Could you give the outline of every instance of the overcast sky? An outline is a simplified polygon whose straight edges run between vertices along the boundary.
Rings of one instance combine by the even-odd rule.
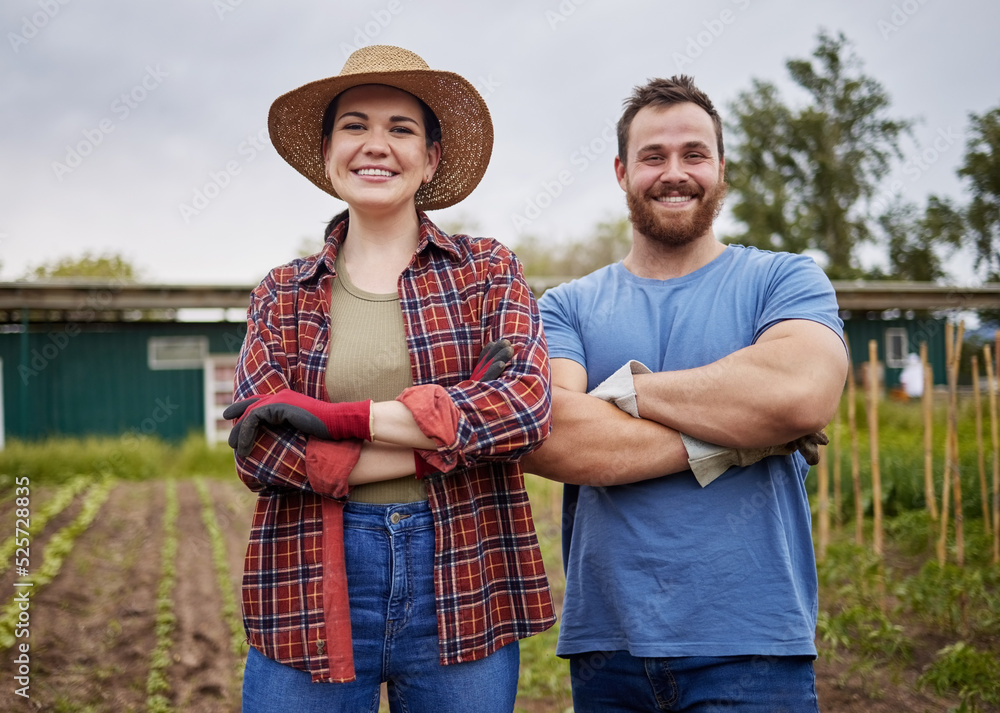
[[[151,282],[251,284],[270,268],[294,257],[306,238],[318,241],[324,224],[343,204],[314,187],[279,158],[266,137],[267,108],[278,95],[307,82],[339,73],[349,52],[364,44],[395,44],[418,52],[432,68],[458,72],[477,86],[493,112],[496,137],[492,162],[480,187],[459,206],[430,214],[438,222],[461,221],[512,246],[527,233],[552,241],[582,238],[596,222],[625,215],[624,198],[613,177],[613,125],[631,88],[651,77],[690,73],[726,116],[729,105],[755,78],[775,82],[789,104],[801,100],[784,67],[789,58],[809,58],[820,28],[845,33],[870,74],[887,88],[893,117],[919,120],[896,176],[905,195],[922,205],[931,192],[962,199],[962,187],[954,172],[964,153],[968,115],[1000,106],[1000,4],[993,0],[849,0],[806,3],[789,0],[719,0],[691,3],[644,0],[512,0],[484,3],[432,0],[356,0],[349,2],[234,0],[181,0],[151,3],[120,0],[6,0],[0,10],[0,116],[3,121],[0,182],[0,280],[17,279],[33,266],[65,256],[119,251]],[[960,257],[952,266],[960,280],[970,273]]]

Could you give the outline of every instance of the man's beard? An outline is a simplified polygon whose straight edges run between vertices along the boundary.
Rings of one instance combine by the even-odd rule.
[[[707,233],[721,210],[727,190],[727,184],[721,180],[709,193],[705,193],[691,215],[660,215],[652,204],[658,196],[650,190],[643,196],[631,190],[626,191],[631,223],[636,230],[649,239],[669,247],[680,247],[690,244]]]

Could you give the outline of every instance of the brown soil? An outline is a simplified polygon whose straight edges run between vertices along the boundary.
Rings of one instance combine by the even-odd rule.
[[[156,640],[154,628],[156,592],[162,569],[164,482],[119,482],[89,529],[78,540],[56,579],[33,594],[30,612],[30,700],[14,695],[9,672],[0,695],[0,709],[88,713],[146,711],[146,681]],[[181,481],[177,483],[179,500],[177,577],[173,597],[176,618],[168,677],[171,704],[181,713],[235,713],[240,707],[239,655],[233,651],[232,635],[221,613],[222,599],[195,482]],[[917,640],[916,664],[901,672],[877,670],[864,676],[850,670],[849,662],[821,658],[816,665],[820,705],[824,713],[896,713],[901,711],[944,712],[957,706],[957,699],[946,700],[916,688],[921,662],[928,662],[942,642],[930,635]],[[232,590],[237,597],[254,496],[236,479],[207,481],[218,523],[224,535]],[[40,566],[47,537],[76,517],[80,500],[56,518],[32,544],[32,566]],[[566,702],[518,700],[517,709],[533,713],[563,713]],[[0,591],[12,592],[13,574],[0,575]],[[5,673],[13,670],[14,650],[2,652]]]

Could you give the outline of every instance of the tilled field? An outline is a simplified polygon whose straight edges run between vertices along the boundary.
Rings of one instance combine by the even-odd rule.
[[[4,710],[75,711],[144,711],[156,708],[156,701],[186,713],[238,711],[241,664],[232,613],[226,617],[225,596],[238,603],[238,591],[253,495],[234,479],[235,483],[211,480],[115,482],[90,525],[75,538],[56,576],[46,585],[31,588],[28,633],[3,654],[16,674],[20,644],[29,643],[29,699],[14,693],[21,685],[6,686]],[[32,572],[49,556],[55,533],[72,524],[82,510],[84,491],[30,541]],[[213,517],[224,545],[227,594],[220,589],[221,563],[214,562],[212,537],[205,521],[207,513]],[[164,531],[168,489],[174,489],[176,520]],[[14,592],[15,572],[9,568],[0,579],[0,592]],[[162,558],[166,537],[177,538],[172,566]],[[154,662],[160,663],[164,685],[149,685]],[[32,492],[32,505],[42,506],[55,490]],[[198,488],[205,490],[212,506],[206,510]],[[172,569],[172,585],[165,590],[161,583]]]
[[[0,695],[0,710],[69,713],[172,711],[187,713],[226,713],[239,711],[242,664],[246,653],[238,607],[242,563],[254,497],[234,476],[231,480],[204,478],[135,482],[80,479],[62,487],[31,488],[30,505],[34,529],[30,534],[28,577],[18,577],[15,564],[24,552],[14,552],[17,505],[15,496],[0,501],[0,521],[9,527],[0,540],[11,549],[0,563],[0,651],[6,673]],[[915,674],[880,677],[877,695],[846,682],[847,664],[821,660],[816,663],[821,709],[826,713],[882,711],[945,711],[956,704],[916,690]],[[521,696],[518,711],[564,713],[568,698],[533,700]],[[27,612],[16,599],[27,589]],[[536,508],[536,517],[545,518],[546,508]]]

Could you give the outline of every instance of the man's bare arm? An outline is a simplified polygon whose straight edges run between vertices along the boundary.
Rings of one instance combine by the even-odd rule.
[[[553,429],[544,444],[521,462],[525,471],[564,483],[604,486],[636,482],[688,470],[687,453],[677,431],[649,420],[634,418],[607,402],[586,394],[587,376],[585,369],[575,361],[555,358],[551,360],[552,375]]]
[[[739,448],[753,448],[788,442],[824,428],[835,413],[844,385],[847,369],[847,354],[841,338],[829,327],[807,320],[788,320],[769,328],[755,344],[735,352],[709,365],[692,369],[636,375],[634,380],[640,415],[708,442]]]

